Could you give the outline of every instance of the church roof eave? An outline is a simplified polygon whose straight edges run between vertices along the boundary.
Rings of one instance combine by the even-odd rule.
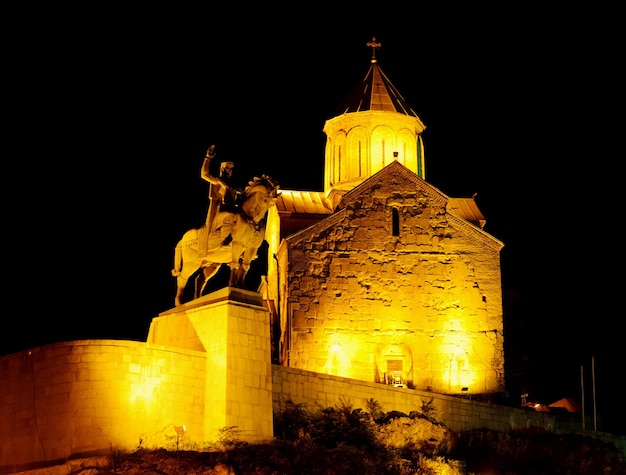
[[[331,201],[323,192],[311,191],[285,190],[281,189],[281,194],[276,203],[276,207],[279,213],[305,214],[312,215],[325,215],[332,214],[333,208]]]
[[[415,134],[422,134],[427,127],[417,115],[408,115],[401,112],[377,110],[362,110],[358,111],[352,111],[333,116],[333,117],[325,120],[323,130],[327,135],[333,126],[345,127],[347,117],[353,120],[349,123],[368,124],[375,120],[379,117],[388,121],[391,114],[396,114],[404,118],[404,123],[409,124],[412,120],[412,125],[415,129]]]

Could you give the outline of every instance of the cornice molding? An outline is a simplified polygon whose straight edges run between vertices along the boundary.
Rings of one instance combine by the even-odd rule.
[[[466,220],[447,211],[446,214],[447,215],[449,224],[455,228],[464,232],[470,237],[471,237],[495,251],[498,252],[504,247],[503,243],[491,235]]]

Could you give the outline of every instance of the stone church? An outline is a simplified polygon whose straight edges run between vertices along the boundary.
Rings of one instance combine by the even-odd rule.
[[[324,191],[283,190],[276,207],[269,210],[266,240],[269,245],[267,279],[260,290],[267,302],[273,325],[273,362],[295,368],[379,383],[449,394],[484,394],[504,391],[503,317],[500,256],[503,243],[483,230],[486,221],[473,198],[451,198],[427,182],[423,139],[424,124],[380,67],[375,55],[379,42],[367,43],[372,49],[371,63],[364,77],[340,107],[337,115],[326,121],[323,131],[326,135]]]
[[[238,427],[242,441],[266,440],[274,436],[273,417],[284,402],[330,407],[344,401],[364,409],[368,400],[376,400],[384,409],[411,413],[429,399],[443,422],[454,431],[482,427],[505,431],[517,427],[555,427],[556,418],[519,408],[501,408],[476,398],[504,392],[503,316],[500,265],[501,242],[484,231],[485,220],[473,198],[451,198],[427,182],[422,134],[426,127],[381,69],[374,55],[379,44],[373,41],[370,68],[336,115],[326,122],[324,191],[282,190],[275,204],[262,213],[266,224],[265,241],[256,261],[265,265],[263,277],[250,289],[224,286],[153,317],[146,342],[117,340],[85,340],[58,342],[3,356],[0,365],[0,475],[53,466],[115,451],[142,448],[195,448],[217,440],[224,427]]]

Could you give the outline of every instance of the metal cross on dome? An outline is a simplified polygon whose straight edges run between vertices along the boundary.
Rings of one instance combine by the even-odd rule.
[[[376,37],[372,37],[372,41],[367,42],[366,46],[371,47],[372,49],[372,62],[376,62],[376,58],[375,54],[376,50],[377,49],[381,47],[381,43],[376,41]]]

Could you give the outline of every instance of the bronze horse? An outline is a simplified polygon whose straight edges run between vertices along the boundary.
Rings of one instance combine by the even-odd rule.
[[[251,261],[257,257],[257,251],[265,237],[266,213],[276,202],[280,194],[278,185],[268,176],[264,175],[250,181],[244,192],[236,212],[219,212],[213,221],[211,230],[207,230],[205,225],[187,231],[175,247],[173,276],[177,278],[177,290],[175,298],[175,306],[181,305],[184,290],[191,275],[202,268],[204,279],[200,289],[196,289],[194,298],[199,297],[210,278],[217,274],[221,265],[226,263],[230,268],[229,286],[243,288],[245,277],[250,267]]]

